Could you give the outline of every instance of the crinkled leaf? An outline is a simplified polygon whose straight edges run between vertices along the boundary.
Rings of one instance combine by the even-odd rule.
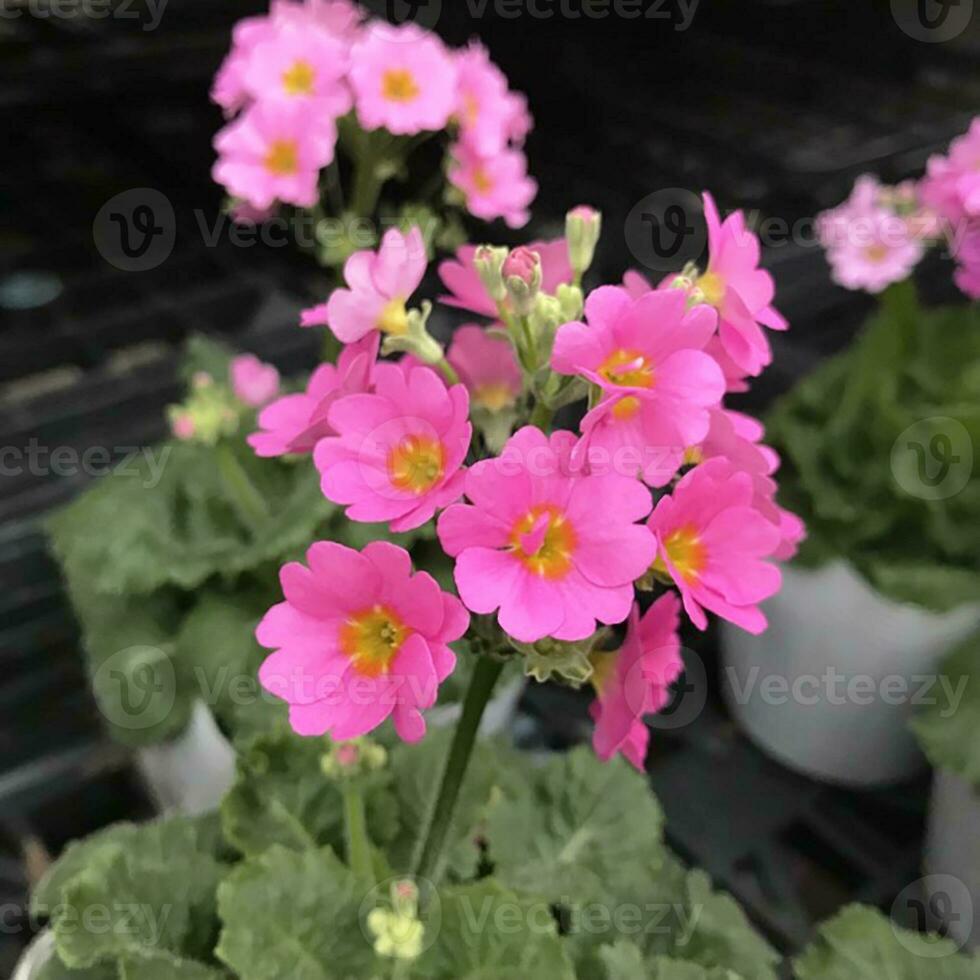
[[[376,957],[362,927],[362,905],[371,885],[358,878],[327,848],[296,851],[275,844],[258,857],[250,859],[235,869],[219,887],[219,912],[223,925],[216,953],[240,980],[362,980],[376,974]]]
[[[934,703],[923,709],[913,721],[912,726],[933,766],[953,772],[980,790],[980,633],[976,633],[957,647],[943,662],[940,673],[944,683],[933,686]]]
[[[579,747],[529,774],[525,789],[512,782],[491,809],[487,821],[487,839],[496,874],[507,884],[519,890],[546,895],[558,902],[599,895],[616,868],[636,861],[638,854],[659,847],[663,814],[645,779],[620,758],[602,764],[587,747]]]
[[[328,844],[343,854],[344,834],[342,799],[337,785],[323,775],[320,762],[328,747],[326,739],[305,738],[288,731],[277,731],[258,737],[239,753],[235,783],[221,804],[221,816],[225,834],[229,842],[248,857],[258,855],[274,844],[294,849],[316,849]],[[397,826],[396,802],[386,784],[385,774],[368,781],[365,791],[369,834],[376,844],[383,845],[393,837]]]
[[[72,968],[88,968],[104,961],[169,953],[184,959],[208,960],[216,926],[215,889],[226,868],[218,859],[220,847],[214,818],[173,817],[141,825],[120,824],[69,848],[36,888],[32,904],[36,914],[49,915],[60,959]]]
[[[797,980],[977,980],[980,976],[980,959],[958,954],[956,945],[950,941],[901,929],[875,909],[854,905],[845,909],[821,928],[817,939],[794,964]]]
[[[575,974],[557,930],[549,905],[543,901],[523,898],[490,878],[479,882],[446,889],[439,893],[441,920],[437,939],[414,966],[412,975],[429,980],[525,980],[530,977],[540,980],[574,980]]]

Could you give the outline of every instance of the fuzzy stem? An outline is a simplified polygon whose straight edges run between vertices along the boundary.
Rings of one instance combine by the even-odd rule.
[[[554,411],[543,401],[538,400],[530,417],[530,424],[539,428],[546,433],[549,431]]]
[[[349,778],[342,781],[342,791],[346,831],[348,863],[352,871],[360,877],[373,881],[373,868],[368,834],[367,829],[363,796],[360,789]]]
[[[460,383],[459,375],[445,357],[444,357],[434,365],[442,374],[448,384],[453,385]]]
[[[269,519],[269,512],[265,499],[255,486],[227,443],[219,443],[216,449],[216,457],[220,477],[235,509],[242,520],[253,528],[261,525]]]
[[[438,875],[443,850],[454,813],[458,797],[475,741],[481,718],[503,667],[503,662],[486,657],[479,657],[466,694],[461,717],[458,723],[442,775],[438,793],[434,802],[416,867],[415,877],[434,881]]]

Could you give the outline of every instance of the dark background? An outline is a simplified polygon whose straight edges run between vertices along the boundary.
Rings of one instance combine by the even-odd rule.
[[[3,447],[106,447],[115,455],[164,435],[163,407],[178,396],[174,367],[180,341],[197,329],[220,334],[294,372],[314,363],[313,339],[295,327],[297,310],[315,297],[320,280],[312,263],[292,249],[205,244],[194,212],[213,222],[222,196],[210,180],[211,138],[223,120],[206,95],[237,18],[265,8],[252,0],[170,0],[155,31],[138,3],[108,19],[44,15],[6,3],[0,26],[0,116],[3,132],[0,251],[0,424]],[[436,30],[454,46],[479,36],[515,86],[528,94],[537,125],[526,147],[541,188],[530,232],[555,235],[566,207],[588,201],[604,212],[605,234],[597,270],[610,282],[636,261],[627,244],[626,219],[638,201],[665,188],[712,189],[723,211],[738,207],[795,223],[844,198],[857,174],[872,170],[888,182],[916,174],[980,108],[980,13],[955,41],[927,45],[901,31],[887,3],[805,0],[700,0],[689,28],[679,32],[676,2],[659,7],[673,19],[502,18],[488,1],[486,17],[475,19],[466,0],[445,0]],[[701,649],[708,666],[708,706],[695,724],[656,736],[651,778],[668,811],[672,844],[736,892],[771,938],[788,951],[804,942],[813,921],[852,898],[886,905],[916,874],[925,784],[863,795],[832,790],[789,775],[735,735],[711,689],[711,636]],[[86,477],[50,474],[41,466],[0,474],[0,909],[0,974],[26,934],[11,909],[25,898],[25,852],[36,857],[113,819],[146,814],[148,805],[123,752],[105,742],[85,684],[73,621],[37,523],[45,511],[78,493]],[[853,334],[870,303],[830,285],[823,256],[810,240],[775,242],[764,255],[777,280],[777,305],[792,321],[789,334],[773,336],[776,362],[742,405],[757,410]],[[93,217],[113,194],[140,187],[161,190],[177,215],[175,247],[167,261],[147,272],[122,272],[105,262],[93,244]],[[525,701],[520,733],[527,745],[561,746],[584,737],[582,700],[568,692],[541,689]],[[933,261],[921,273],[927,294],[948,294],[950,269]]]

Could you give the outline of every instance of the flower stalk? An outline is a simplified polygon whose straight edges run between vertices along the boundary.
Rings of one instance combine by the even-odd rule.
[[[462,713],[456,729],[421,845],[415,871],[416,878],[433,881],[438,877],[443,850],[483,714],[503,667],[503,661],[481,656],[478,661],[465,696]]]
[[[373,881],[374,875],[367,827],[363,794],[356,780],[348,778],[341,781],[341,786],[344,810],[348,862],[352,871],[360,877]]]

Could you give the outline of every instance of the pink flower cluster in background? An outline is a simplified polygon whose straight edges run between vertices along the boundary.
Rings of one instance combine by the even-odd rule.
[[[858,178],[848,199],[837,207],[818,216],[817,232],[830,264],[834,281],[847,288],[877,293],[893,283],[907,279],[931,245],[944,241],[957,266],[953,277],[961,290],[973,299],[980,298],[980,117],[973,120],[968,132],[952,141],[947,154],[930,157],[925,175],[918,181],[906,181],[895,186],[884,186],[871,174]]]
[[[470,213],[485,220],[502,218],[514,228],[524,224],[537,189],[520,146],[533,125],[524,96],[511,91],[504,75],[478,43],[458,51],[449,50],[436,35],[411,23],[395,26],[370,18],[350,0],[273,0],[268,15],[245,18],[235,26],[231,50],[214,79],[211,95],[230,121],[214,138],[218,157],[212,175],[239,204],[242,218],[260,219],[280,202],[308,209],[319,201],[319,172],[334,160],[338,138],[338,120],[351,112],[364,131],[383,129],[397,137],[447,130],[453,134],[449,180],[462,194]]]
[[[417,573],[418,610],[399,595],[411,571],[407,552],[390,544],[348,554],[315,544],[308,565],[283,568],[284,603],[270,611],[257,636],[274,650],[261,674],[266,688],[289,701],[296,730],[344,737],[369,730],[391,714],[402,738],[418,738],[425,729],[419,716],[452,666],[443,646],[464,628],[464,610],[491,617],[516,644],[583,644],[593,668],[595,749],[604,760],[619,752],[641,767],[649,736],[642,717],[663,707],[680,665],[680,610],[701,630],[710,612],[754,633],[767,627],[760,605],[781,587],[776,561],[791,557],[805,532],[801,521],[775,504],[777,455],[762,443],[762,425],[723,406],[725,392],[772,357],[760,326],[786,328],[773,306],[772,280],[758,265],[759,248],[739,213],[723,221],[706,196],[712,230],[706,272],[653,285],[633,274],[625,286],[599,286],[585,298],[583,315],[547,332],[548,353],[528,366],[525,341],[534,321],[489,275],[486,258],[494,250],[465,247],[438,268],[449,294],[442,300],[489,320],[460,327],[443,361],[428,367],[414,356],[378,361],[378,339],[403,341],[421,322],[406,306],[425,272],[411,246],[417,233],[390,232],[377,251],[358,253],[346,264],[346,285],[303,322],[328,325],[346,345],[336,369],[318,368],[305,393],[285,396],[264,408],[251,443],[261,455],[312,452],[324,493],[354,521],[383,522],[394,532],[416,529],[434,518],[439,545],[453,561],[459,604]],[[506,406],[511,428],[527,415],[525,396],[543,384],[591,391],[590,407],[576,432],[523,423],[496,452],[473,438],[491,411]],[[496,253],[502,278],[576,302],[568,245],[561,239]],[[629,621],[619,650],[591,646],[603,629]],[[635,594],[656,584],[668,590],[641,616]],[[385,711],[374,701],[382,694],[394,704]]]

